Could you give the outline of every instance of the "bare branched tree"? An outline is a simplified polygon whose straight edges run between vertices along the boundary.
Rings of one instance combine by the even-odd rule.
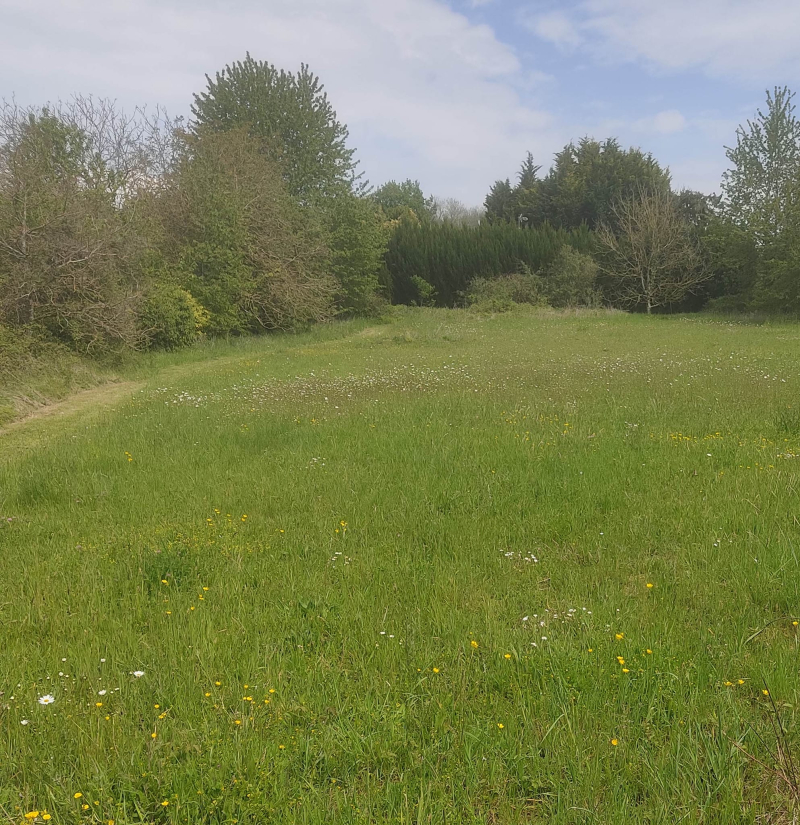
[[[68,103],[59,105],[52,111],[60,120],[85,135],[93,161],[87,170],[87,186],[104,186],[122,202],[144,191],[160,190],[167,172],[172,168],[178,146],[177,137],[182,124],[181,119],[170,119],[162,108],[158,107],[151,111],[144,107],[137,107],[130,113],[126,113],[110,100],[85,96],[76,96]]]
[[[460,226],[479,226],[484,216],[484,209],[480,207],[470,207],[455,198],[434,198],[433,204],[435,219],[441,222],[448,222]]]
[[[677,210],[673,194],[666,192],[640,192],[637,197],[619,202],[613,209],[615,229],[603,223],[597,231],[601,268],[609,282],[613,284],[615,302],[631,307],[644,306],[649,314],[655,308],[678,302],[711,276],[705,265],[690,227]]]

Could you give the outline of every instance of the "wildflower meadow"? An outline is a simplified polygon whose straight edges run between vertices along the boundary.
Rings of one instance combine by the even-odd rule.
[[[800,801],[800,568],[800,328],[796,324],[523,309],[491,317],[459,310],[398,309],[387,322],[327,323],[308,333],[203,345],[174,354],[149,354],[125,368],[130,389],[111,405],[89,404],[10,427],[0,437],[0,822],[69,824],[198,823],[795,823]]]

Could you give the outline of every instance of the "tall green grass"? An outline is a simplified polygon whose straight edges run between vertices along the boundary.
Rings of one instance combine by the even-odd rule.
[[[402,311],[388,324],[269,339],[154,363],[146,388],[109,414],[45,426],[26,450],[0,455],[0,817],[16,823],[35,812],[59,823],[256,823],[271,822],[558,823],[791,822],[791,784],[777,777],[778,744],[797,750],[800,430],[797,426],[800,333],[794,325],[748,326],[696,318],[651,319],[620,314],[517,312],[489,319],[458,311]]]

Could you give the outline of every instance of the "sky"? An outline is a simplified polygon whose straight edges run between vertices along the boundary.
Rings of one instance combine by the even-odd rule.
[[[734,144],[736,128],[764,104],[766,88],[787,85],[800,90],[800,0],[0,0],[0,97],[36,105],[82,93],[115,99],[122,107],[162,104],[171,115],[189,117],[193,93],[204,89],[206,76],[249,54],[292,71],[305,62],[321,79],[341,121],[348,125],[361,170],[374,186],[389,180],[419,179],[425,193],[480,205],[495,179],[514,177],[528,150],[547,171],[557,150],[580,137],[617,137],[623,144],[651,151],[672,173],[674,187],[716,192],[727,164],[724,146]]]

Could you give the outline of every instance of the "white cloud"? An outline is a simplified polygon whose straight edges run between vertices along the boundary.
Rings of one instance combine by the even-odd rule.
[[[583,38],[579,33],[575,24],[568,15],[560,11],[554,11],[543,14],[523,14],[521,19],[525,26],[541,38],[553,43],[560,48],[575,48],[583,42]]]
[[[249,50],[253,56],[293,70],[304,60],[319,74],[342,120],[348,124],[366,175],[378,184],[388,177],[419,177],[427,190],[446,193],[472,203],[479,202],[495,178],[514,169],[528,147],[539,157],[549,157],[562,140],[549,113],[523,103],[519,92],[529,92],[529,78],[513,50],[499,40],[488,26],[474,24],[440,0],[240,0],[226,5],[207,0],[67,0],[0,0],[0,70],[6,93],[16,92],[21,102],[41,102],[75,92],[94,93],[117,98],[122,104],[163,102],[172,113],[187,113],[192,93],[203,89],[205,72],[212,74]]]
[[[543,38],[560,44],[575,45],[583,42],[589,50],[607,60],[618,62],[641,60],[655,68],[668,71],[699,69],[713,76],[734,78],[760,84],[800,81],[800,51],[796,48],[800,34],[800,3],[795,0],[579,0],[567,10],[532,18],[531,29]]]
[[[671,134],[683,131],[687,125],[687,120],[681,112],[673,109],[659,112],[651,117],[640,119],[633,125],[637,130],[648,133],[665,134]]]

